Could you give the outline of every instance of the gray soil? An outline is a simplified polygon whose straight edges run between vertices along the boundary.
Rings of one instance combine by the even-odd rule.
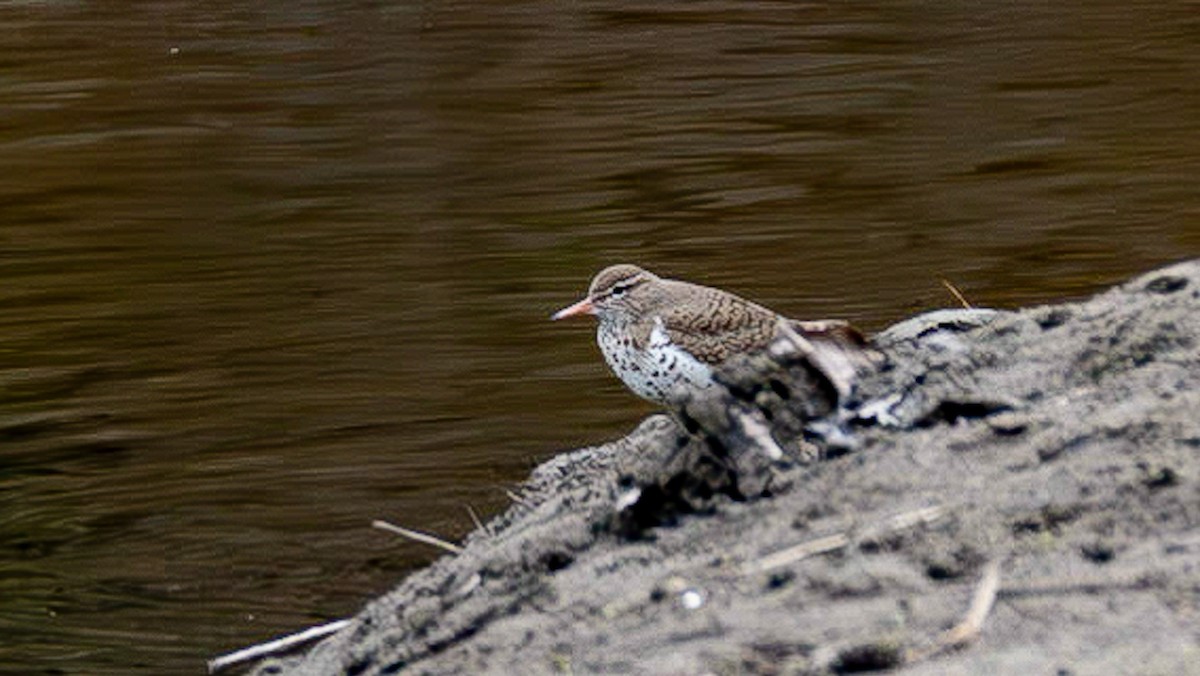
[[[873,338],[887,362],[859,379],[852,394],[842,397],[803,358],[785,350],[730,366],[720,396],[677,416],[653,415],[622,440],[561,455],[535,469],[512,508],[469,537],[461,554],[444,557],[364,608],[350,627],[296,657],[262,663],[257,674],[498,673],[802,674],[886,670],[907,674],[1200,674],[1200,260],[1153,272],[1084,302],[1005,312],[940,312],[906,321]],[[989,569],[1000,573],[994,601],[979,632],[946,638],[978,595],[986,601]],[[783,459],[769,458],[773,443],[784,451]]]

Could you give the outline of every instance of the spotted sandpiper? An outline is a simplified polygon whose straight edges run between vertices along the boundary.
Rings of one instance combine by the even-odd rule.
[[[765,349],[778,332],[782,323],[811,342],[830,344],[841,352],[852,353],[863,349],[864,339],[852,326],[839,320],[804,322],[787,319],[771,310],[723,290],[665,278],[631,264],[617,264],[600,271],[592,281],[586,297],[552,315],[555,320],[592,314],[598,318],[597,342],[609,367],[631,391],[648,400],[671,407],[681,394],[709,387],[713,382],[713,369],[733,355]]]

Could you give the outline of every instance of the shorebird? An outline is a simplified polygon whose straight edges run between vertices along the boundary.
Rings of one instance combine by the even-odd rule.
[[[720,289],[664,278],[631,264],[617,264],[600,271],[592,281],[586,297],[552,315],[553,320],[590,314],[598,318],[597,342],[609,367],[630,390],[649,401],[668,406],[676,404],[680,395],[712,386],[714,368],[736,354],[749,353],[766,348],[784,325],[815,345],[832,349],[816,350],[834,355],[852,371],[859,364],[868,363],[870,353],[858,331],[845,322],[834,320],[810,322],[791,320],[767,308]]]

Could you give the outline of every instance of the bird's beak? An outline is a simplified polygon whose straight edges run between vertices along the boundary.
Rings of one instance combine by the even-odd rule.
[[[554,321],[570,317],[587,314],[592,315],[596,315],[596,310],[590,297],[585,298],[574,304],[560,310],[550,317]]]

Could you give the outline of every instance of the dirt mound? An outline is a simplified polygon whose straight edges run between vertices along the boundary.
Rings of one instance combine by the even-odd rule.
[[[257,674],[625,673],[734,674],[837,673],[891,669],[904,673],[1197,673],[1200,647],[1200,260],[1165,268],[1084,302],[1009,312],[968,311],[932,313],[893,327],[874,339],[888,361],[843,397],[789,354],[774,354],[765,378],[762,364],[741,364],[725,375],[722,405],[679,418],[653,416],[620,441],[562,455],[537,468],[512,508],[469,537],[463,552],[440,560],[366,607],[350,626],[299,657],[263,663]],[[976,637],[971,623],[945,633],[964,618],[974,596],[983,627]]]

